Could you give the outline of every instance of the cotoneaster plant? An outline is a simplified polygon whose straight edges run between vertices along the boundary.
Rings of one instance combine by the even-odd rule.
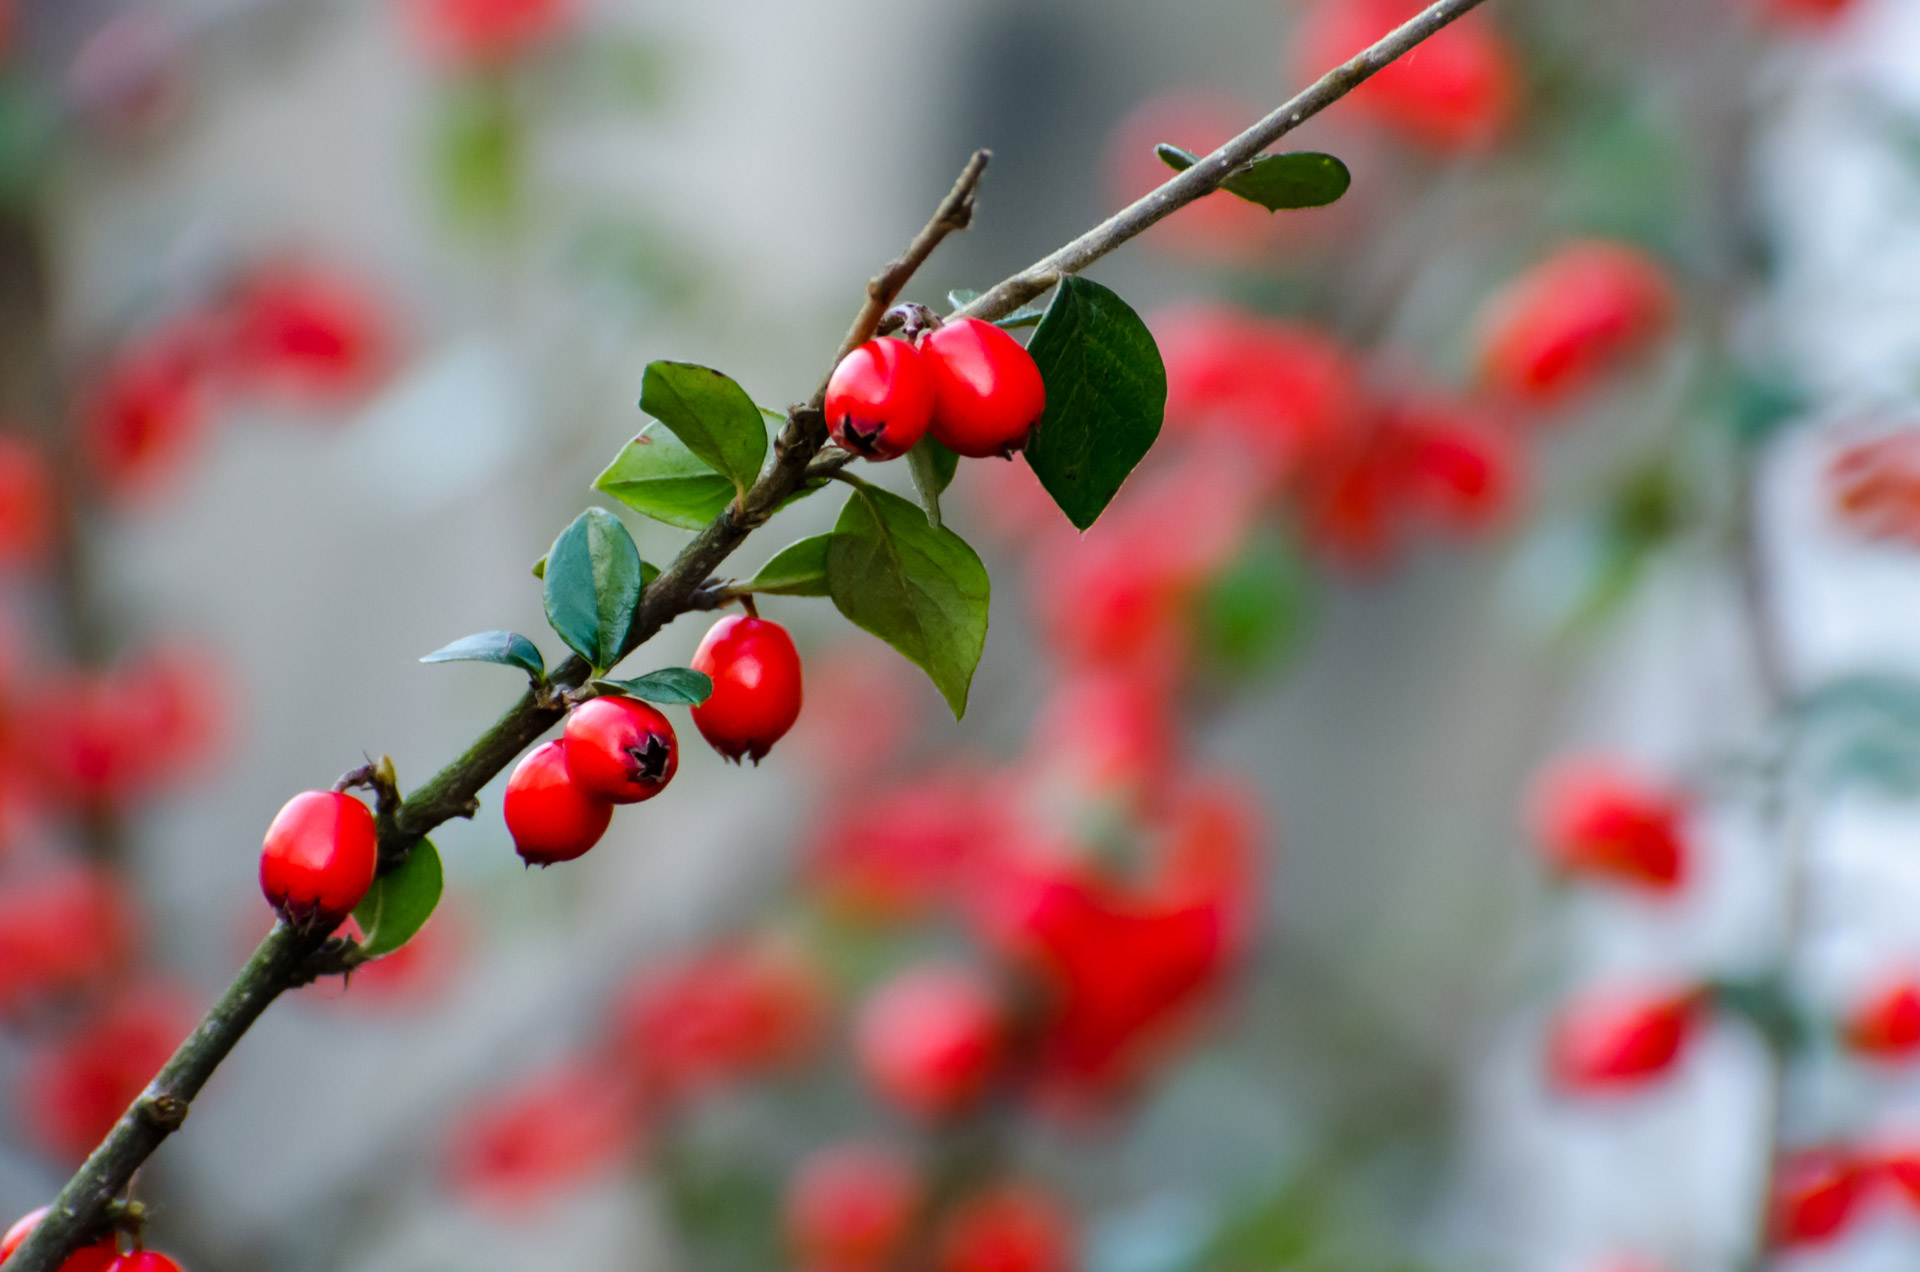
[[[970,224],[988,154],[976,153],[922,232],[876,276],[820,387],[784,412],[764,412],[734,380],[711,368],[662,360],[645,368],[639,404],[654,423],[602,473],[595,486],[639,514],[697,533],[665,568],[643,561],[626,527],[606,509],[588,508],[561,534],[539,566],[548,621],[570,655],[551,668],[534,640],[501,630],[465,637],[424,661],[476,660],[518,669],[530,682],[519,702],[447,767],[404,795],[390,760],[351,771],[330,791],[300,795],[270,830],[262,857],[262,888],[282,917],[228,989],[137,1098],[7,1260],[14,1272],[47,1272],[124,1225],[135,1238],[125,1272],[166,1272],[172,1261],[141,1249],[121,1196],[138,1168],[179,1125],[212,1072],[278,994],[320,976],[344,973],[405,946],[432,913],[442,888],[439,857],[427,834],[448,819],[479,814],[479,790],[537,743],[509,781],[503,814],[523,856],[546,865],[580,856],[603,834],[616,800],[659,795],[673,773],[674,728],[651,708],[587,707],[605,697],[691,710],[702,735],[728,758],[761,758],[801,712],[800,661],[780,624],[753,611],[755,598],[792,606],[819,597],[923,669],[959,716],[986,639],[989,580],[977,554],[941,520],[939,498],[962,458],[1018,454],[1069,523],[1091,527],[1158,437],[1167,393],[1165,369],[1148,327],[1118,295],[1080,272],[1156,223],[1218,190],[1274,210],[1331,203],[1348,187],[1346,168],[1326,154],[1265,154],[1276,141],[1482,2],[1439,0],[1211,153],[1200,157],[1169,142],[1159,153],[1176,174],[1115,216],[937,319],[915,306],[893,313],[905,287],[945,238]],[[957,1269],[992,1263],[1004,1247],[1039,1268],[1061,1261],[1068,1241],[1036,1206],[995,1206],[972,1232],[940,1237],[940,1262]],[[777,510],[832,487],[846,494],[833,530],[785,547],[743,583],[714,573]],[[621,677],[619,665],[680,614],[741,604],[748,612],[716,623],[693,666]],[[1111,1004],[1069,994],[1057,1005],[1073,1045],[1047,1063],[1110,1069],[1116,1057]],[[918,502],[872,484],[849,465],[906,455]],[[1220,943],[1211,935],[1191,950],[1168,948],[1184,984],[1202,982]],[[1094,909],[1071,921],[1159,929],[1159,915]],[[919,395],[898,369],[918,358],[927,383],[924,428]],[[938,1105],[980,1079],[964,1072],[958,1085],[926,1097]],[[878,344],[834,386],[833,374],[872,341]],[[147,393],[171,391],[161,360]],[[1158,1007],[1125,1003],[1126,1024]],[[926,1060],[886,1057],[903,1075]],[[333,934],[350,912],[360,936]],[[1034,327],[1024,347],[1003,328]],[[541,739],[577,711],[565,737]],[[1022,308],[1052,292],[1044,310]],[[370,790],[372,807],[346,792]]]

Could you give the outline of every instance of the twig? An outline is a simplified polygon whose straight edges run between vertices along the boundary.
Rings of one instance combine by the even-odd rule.
[[[274,929],[212,1010],[61,1192],[46,1217],[9,1261],[9,1272],[51,1272],[101,1224],[111,1203],[138,1168],[179,1124],[207,1078],[276,996],[296,982],[326,941],[325,934],[301,934],[281,923]],[[1267,145],[1484,0],[1439,0],[1430,8],[1203,160],[1037,264],[1001,282],[962,311],[969,316],[1000,317],[1047,289],[1060,275],[1077,271],[1111,252],[1180,207],[1208,194]],[[786,500],[815,475],[836,475],[843,460],[815,463],[825,443],[825,376],[808,403],[793,408],[776,442],[774,461],[742,496],[711,521],[645,590],[623,653],[632,652],[678,615],[703,607],[715,569]],[[475,815],[478,791],[563,715],[557,697],[528,692],[463,754],[410,794],[380,825],[380,860],[402,861],[419,840],[448,819]],[[832,364],[867,339],[915,272],[948,235],[970,223],[978,183],[989,156],[982,150],[971,158],[952,189],[908,248],[868,283],[867,296]],[[575,656],[555,670],[548,682],[564,691],[584,683],[591,669]]]

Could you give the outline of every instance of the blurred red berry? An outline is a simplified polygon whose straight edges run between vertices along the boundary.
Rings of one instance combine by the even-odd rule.
[[[1843,1021],[1841,1032],[1848,1046],[1861,1053],[1880,1060],[1903,1060],[1920,1053],[1920,982],[1911,977],[1902,977],[1882,984],[1856,1004]]]
[[[564,732],[566,764],[576,784],[588,794],[619,804],[639,803],[661,792],[677,771],[677,739],[669,721],[659,710],[644,702],[626,697],[604,696],[580,704],[568,714]]]
[[[576,20],[577,0],[404,0],[415,39],[426,52],[437,59],[460,67],[485,67],[509,62],[558,37]]]
[[[1038,781],[1060,784],[1070,791],[1096,799],[1117,797],[1135,805],[1163,793],[1167,775],[1173,771],[1177,729],[1174,709],[1176,688],[1171,675],[1150,667],[1079,670],[1056,680],[1040,704],[1024,771]]]
[[[378,861],[378,834],[373,813],[363,802],[339,791],[307,791],[292,797],[274,818],[265,835],[260,866],[261,890],[275,910],[292,925],[329,932],[347,918],[372,886]]]
[[[1562,1089],[1572,1093],[1587,1094],[1638,1088],[1673,1071],[1698,1027],[1702,1002],[1698,992],[1605,991],[1584,995],[1565,1005],[1551,1026],[1548,1042],[1549,1074]]]
[[[1580,756],[1558,760],[1536,778],[1529,795],[1529,827],[1549,860],[1561,871],[1658,891],[1672,891],[1684,882],[1689,858],[1684,826],[1688,804],[1682,792],[1643,777],[1616,760],[1601,756]]]
[[[641,1106],[633,1085],[618,1073],[571,1061],[517,1081],[504,1089],[487,1093],[453,1121],[454,1134],[449,1148],[448,1169],[454,1188],[478,1205],[519,1205],[551,1197],[619,1164],[639,1142]]]
[[[47,677],[22,705],[20,737],[26,748],[24,762],[44,780],[44,788],[72,801],[122,803],[148,794],[183,775],[207,757],[220,739],[228,709],[210,659],[184,651],[159,649],[104,673],[70,672]]]
[[[1493,146],[1508,132],[1518,104],[1520,77],[1515,52],[1482,15],[1472,14],[1452,24],[1383,69],[1349,95],[1349,105],[1377,125],[1418,146],[1441,153],[1478,152]],[[1422,10],[1420,0],[1316,0],[1294,36],[1292,64],[1295,77],[1305,84],[1358,54]]]
[[[14,434],[0,434],[0,566],[30,565],[42,560],[52,541],[56,513],[54,489],[44,456],[36,445]]]
[[[584,789],[574,778],[567,765],[565,740],[554,738],[527,754],[511,774],[503,800],[503,816],[517,852],[528,865],[546,866],[579,858],[599,841],[612,821],[613,803]]]
[[[1591,387],[1601,378],[1651,347],[1673,324],[1678,303],[1674,287],[1663,268],[1645,253],[1621,243],[1584,239],[1564,245],[1551,256],[1509,282],[1486,303],[1478,323],[1481,372],[1488,385],[1516,399],[1539,406],[1557,405]]]
[[[1061,1203],[1027,1184],[1001,1184],[964,1201],[947,1217],[936,1236],[936,1272],[1068,1272],[1075,1266],[1075,1237],[1073,1220]]]
[[[1007,1027],[1002,1002],[992,983],[975,971],[957,966],[934,964],[909,969],[883,984],[863,1006],[855,1028],[855,1050],[862,1072],[884,1098],[912,1115],[928,1119],[948,1118],[975,1105],[985,1093],[1003,1056]]]
[[[903,1156],[881,1145],[850,1141],[815,1150],[801,1162],[788,1183],[784,1204],[784,1224],[795,1265],[804,1272],[875,1272],[893,1265],[906,1240],[921,1199],[921,1185],[915,1169]]]
[[[934,406],[934,381],[921,350],[905,340],[882,336],[860,345],[839,362],[829,379],[824,408],[830,434],[837,444],[871,460],[888,460],[905,454],[927,433]]]
[[[1817,1149],[1791,1153],[1780,1161],[1775,1174],[1770,1209],[1770,1237],[1776,1247],[1787,1248],[1827,1244],[1840,1236],[1856,1212],[1870,1178],[1867,1166],[1848,1151],[1833,1149]]]
[[[1025,446],[1029,432],[1044,413],[1046,394],[1041,372],[1023,345],[1005,330],[979,319],[961,317],[922,335],[919,345],[933,391],[931,432],[944,447],[962,456],[976,458],[999,456],[1008,458]]]
[[[626,1056],[657,1092],[671,1097],[793,1064],[808,1055],[819,1040],[828,1004],[825,977],[804,950],[781,940],[762,940],[722,945],[691,957],[641,971],[619,996],[612,1010],[615,1032]]]
[[[207,430],[209,412],[207,376],[212,331],[201,315],[185,315],[172,321],[115,354],[81,392],[78,408],[81,447],[98,481],[112,495],[125,498],[149,495],[179,472]]]
[[[195,1017],[184,1001],[168,987],[132,986],[69,1033],[39,1047],[21,1072],[16,1090],[17,1112],[33,1139],[49,1153],[75,1162],[85,1157],[111,1129],[192,1030]]]
[[[1898,1194],[1909,1206],[1920,1207],[1920,1147],[1885,1147],[1875,1156],[1872,1163],[1893,1184]]]
[[[802,704],[801,660],[788,633],[778,624],[749,615],[730,615],[718,620],[703,638],[690,664],[713,679],[713,695],[691,711],[696,726],[715,750],[736,764],[744,754],[757,764],[797,720]]]
[[[1769,16],[1791,22],[1825,23],[1836,19],[1854,7],[1854,0],[1758,0],[1761,9]]]
[[[924,774],[863,790],[859,798],[842,801],[830,807],[810,842],[806,863],[809,882],[841,913],[870,920],[905,920],[920,916],[948,898],[971,862],[1009,833],[1008,817],[994,788],[980,775],[958,768]]]
[[[149,1250],[141,1250],[122,1255],[109,1266],[107,1272],[182,1272],[181,1265],[169,1257]]]
[[[78,864],[0,882],[0,1010],[14,1012],[41,1000],[96,986],[124,967],[138,940],[135,910],[117,875],[101,866]]]
[[[1111,201],[1118,206],[1132,203],[1176,175],[1156,154],[1158,144],[1171,144],[1204,156],[1238,134],[1260,112],[1252,105],[1221,94],[1197,89],[1157,95],[1138,104],[1116,126],[1106,147],[1106,169]],[[1261,206],[1221,191],[1192,203],[1149,229],[1141,241],[1164,251],[1213,260],[1242,260],[1267,250],[1291,246],[1318,214],[1309,212],[1278,218]]]
[[[1896,541],[1910,547],[1920,547],[1920,428],[1905,428],[1849,443],[1833,453],[1825,472],[1826,494],[1838,520],[1847,531],[1864,539]]]
[[[62,1263],[56,1272],[104,1272],[119,1255],[114,1240],[107,1239],[82,1248]],[[26,1239],[32,1230],[48,1212],[51,1207],[44,1206],[30,1212],[12,1225],[0,1239],[0,1264],[4,1264]]]
[[[835,786],[859,785],[864,789],[909,754],[912,732],[919,723],[928,688],[918,670],[875,641],[862,638],[847,641],[809,659],[806,679],[813,688],[805,715],[795,723],[793,752],[822,781]],[[994,468],[1021,469],[1023,465],[998,465]],[[836,803],[843,808],[854,801]]]
[[[266,266],[241,279],[229,299],[222,368],[237,388],[295,403],[325,407],[344,404],[365,391],[388,364],[392,351],[386,309],[370,288],[340,271],[311,264],[285,263]]]

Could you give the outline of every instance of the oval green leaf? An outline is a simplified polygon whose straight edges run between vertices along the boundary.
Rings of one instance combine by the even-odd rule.
[[[685,529],[700,529],[713,520],[737,495],[733,481],[716,471],[670,432],[648,430],[628,443],[594,482],[595,487],[650,518]]]
[[[627,529],[614,515],[601,508],[588,508],[562,533],[549,553],[544,582],[546,616],[558,635],[598,671],[604,671],[619,660],[643,586],[643,563]]]
[[[656,361],[645,368],[640,406],[674,433],[692,454],[732,483],[742,493],[758,476],[767,451],[766,427],[760,410],[738,383],[716,370],[694,364]]]
[[[1272,211],[1318,207],[1336,202],[1351,185],[1351,174],[1344,162],[1332,155],[1318,152],[1292,152],[1259,157],[1224,180],[1222,190]],[[1198,161],[1193,153],[1167,143],[1155,147],[1159,158],[1176,171],[1184,171]]]
[[[712,680],[706,675],[690,668],[672,667],[657,670],[632,679],[615,680],[605,679],[595,681],[596,686],[620,695],[663,704],[697,706],[706,701],[713,691]]]
[[[1165,368],[1153,337],[1140,317],[1109,288],[1074,275],[1063,279],[1028,348],[1042,374],[1046,390],[1046,409],[1023,454],[1057,505],[1082,531],[1092,525],[1157,438],[1162,424],[1167,390]]]
[[[435,910],[443,890],[443,867],[436,849],[430,840],[421,839],[402,864],[378,876],[353,914],[364,935],[359,947],[359,961],[371,961],[399,949],[416,934]]]
[[[959,718],[964,714],[972,677],[984,647],[988,621],[990,582],[985,568],[969,545],[949,529],[931,527],[921,509],[903,498],[861,482],[843,509],[827,550],[829,592],[837,608],[851,622],[884,640],[925,671]]]
[[[781,550],[743,587],[756,593],[792,596],[829,596],[827,580],[827,553],[832,534],[822,534],[803,539]]]
[[[475,661],[520,667],[537,680],[545,676],[544,658],[531,640],[515,632],[497,630],[474,634],[451,643],[421,658],[422,663],[433,663],[457,661]]]

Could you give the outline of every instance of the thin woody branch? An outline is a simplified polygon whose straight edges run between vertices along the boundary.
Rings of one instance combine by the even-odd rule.
[[[328,934],[303,933],[283,923],[276,926],[212,1009],[56,1198],[48,1214],[9,1261],[9,1272],[51,1272],[80,1245],[110,1226],[116,1201],[135,1171],[181,1123],[206,1080],[275,997],[311,976]],[[1273,142],[1484,0],[1438,0],[1431,7],[1204,159],[1114,216],[971,302],[960,313],[985,318],[1002,316],[1051,287],[1061,275],[1084,269],[1178,209],[1210,193]],[[821,454],[827,439],[823,380],[810,400],[792,409],[775,445],[775,460],[743,495],[697,534],[644,592],[623,652],[632,652],[680,614],[713,607],[715,571],[742,542],[812,477],[836,475],[844,462]],[[460,756],[379,818],[381,862],[402,862],[417,842],[447,820],[474,815],[479,790],[564,715],[563,694],[528,692]],[[869,282],[866,298],[829,368],[871,336],[912,277],[948,235],[969,225],[988,151],[975,152],[930,220],[903,252]],[[554,670],[549,683],[562,691],[584,684],[590,669],[576,656]]]

